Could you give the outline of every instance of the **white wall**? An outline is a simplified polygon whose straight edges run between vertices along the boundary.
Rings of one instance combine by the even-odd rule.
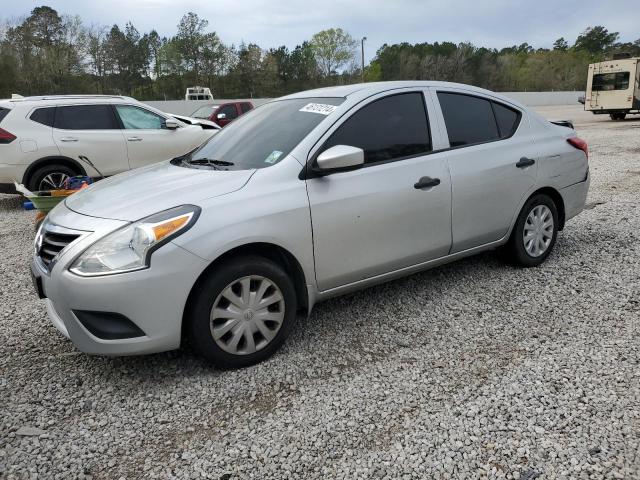
[[[585,93],[581,91],[567,92],[559,92],[501,92],[502,94],[512,98],[517,101],[526,105],[531,106],[564,105],[573,105],[578,103],[578,97]],[[260,99],[217,99],[213,101],[206,101],[202,100],[194,101],[177,100],[165,101],[148,101],[146,103],[164,112],[188,116],[190,115],[201,106],[228,101],[251,101],[255,107],[267,102],[272,99],[266,98]]]

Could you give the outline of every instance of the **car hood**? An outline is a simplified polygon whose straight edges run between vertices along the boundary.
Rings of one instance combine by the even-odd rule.
[[[67,208],[81,214],[95,217],[129,221],[134,221],[155,213],[177,206],[187,204],[194,204],[204,199],[227,194],[240,189],[248,182],[255,170],[220,171],[216,170],[187,168],[174,165],[167,161],[127,172],[99,181],[88,188],[70,196],[64,201]]]

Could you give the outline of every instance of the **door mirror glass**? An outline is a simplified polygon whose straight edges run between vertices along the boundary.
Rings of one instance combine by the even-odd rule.
[[[360,166],[364,164],[364,149],[346,145],[336,145],[321,153],[317,158],[317,165],[320,170],[333,170]]]
[[[178,126],[179,126],[177,121],[172,119],[167,119],[164,124],[166,129],[174,130],[178,128]]]

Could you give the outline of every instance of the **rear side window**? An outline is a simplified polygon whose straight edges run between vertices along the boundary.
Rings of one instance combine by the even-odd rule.
[[[424,99],[421,93],[407,93],[386,97],[368,104],[356,112],[337,129],[326,142],[324,150],[336,145],[346,145],[362,148],[365,153],[365,163],[371,163],[398,159],[417,155],[431,151],[431,143]]]
[[[456,147],[492,141],[500,138],[498,128],[490,100],[468,95],[444,92],[438,92],[437,94],[444,118],[451,147]]]
[[[114,114],[110,105],[76,105],[74,106],[61,106],[57,107],[54,126],[59,129],[74,130],[100,130],[117,129],[119,128]]]
[[[31,114],[30,119],[35,122],[51,127],[54,125],[55,111],[55,107],[47,107],[45,108],[38,108]]]
[[[242,113],[245,113],[249,111],[253,108],[251,104],[247,103],[242,103],[241,105],[241,109]]]
[[[0,124],[5,117],[6,117],[10,110],[5,108],[0,108]]]
[[[518,111],[496,102],[492,102],[494,109],[495,117],[499,128],[500,138],[508,138],[514,134],[520,122],[521,115]]]

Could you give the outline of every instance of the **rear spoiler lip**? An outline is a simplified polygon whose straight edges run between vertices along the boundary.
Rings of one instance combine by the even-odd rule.
[[[572,120],[550,120],[550,123],[560,126],[566,127],[568,128],[575,129],[574,125]]]

